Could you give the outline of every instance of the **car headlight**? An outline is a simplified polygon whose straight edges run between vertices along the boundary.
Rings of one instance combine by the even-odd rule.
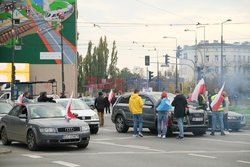
[[[98,115],[96,114],[95,113],[92,117],[92,119],[99,119]]]
[[[89,132],[90,129],[88,125],[86,126],[81,126],[81,131],[85,132]]]
[[[55,133],[56,131],[56,129],[54,128],[39,128],[40,132],[43,133]]]

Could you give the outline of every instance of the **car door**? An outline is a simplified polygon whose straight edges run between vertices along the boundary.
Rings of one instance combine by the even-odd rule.
[[[143,121],[145,125],[145,127],[151,127],[155,125],[155,113],[153,101],[147,96],[145,95],[141,95],[141,97],[143,101],[144,105],[143,106]]]
[[[15,124],[18,118],[18,117],[20,110],[20,106],[18,105],[16,106],[11,110],[6,118],[5,122],[8,138],[13,140],[14,138],[14,141],[17,137],[17,131],[16,126]]]
[[[15,123],[17,134],[16,132],[17,138],[20,142],[21,141],[25,142],[26,138],[26,131],[28,120],[28,114],[26,106],[22,106],[20,109],[20,111]],[[20,118],[19,116],[21,115],[26,115],[26,119],[24,118]]]
[[[129,109],[129,102],[130,94],[129,96],[125,96],[121,97],[121,98],[118,103],[117,106],[120,106],[118,107],[119,109],[117,110],[121,110],[125,113],[123,113],[126,118],[125,117],[126,123],[127,125],[132,126],[133,124],[133,116]]]

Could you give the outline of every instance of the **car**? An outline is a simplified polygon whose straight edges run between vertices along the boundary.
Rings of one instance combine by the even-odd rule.
[[[73,97],[72,102],[71,110],[73,114],[76,114],[76,117],[79,119],[83,120],[89,124],[91,134],[97,134],[99,129],[99,118],[97,114],[94,110],[90,109],[88,105],[81,100],[79,99],[74,99]],[[69,98],[64,98],[60,99],[55,99],[56,103],[58,103],[62,105],[62,106],[66,108],[67,104],[68,104]]]
[[[37,150],[42,146],[71,145],[75,145],[79,148],[85,148],[88,146],[90,138],[90,132],[88,124],[84,120],[75,119],[67,120],[65,116],[66,112],[65,108],[59,104],[53,103],[26,103],[28,104],[17,105],[13,107],[11,111],[7,115],[2,118],[0,125],[0,130],[2,138],[2,145],[10,145],[12,141],[17,141],[28,145],[28,149],[32,151]]]
[[[133,126],[133,117],[129,110],[129,106],[128,105],[131,94],[127,93],[119,97],[113,107],[111,118],[112,121],[115,125],[117,132],[122,133],[126,133],[129,128]],[[149,129],[150,131],[155,133],[157,128],[157,114],[155,109],[157,102],[160,98],[162,92],[143,92],[139,94],[144,102],[143,109],[143,127]],[[206,112],[202,110],[190,105],[189,108],[189,115],[185,116],[184,121],[184,128],[185,132],[191,132],[195,135],[201,135],[205,134],[208,127],[208,120]],[[168,137],[173,132],[178,130],[178,126],[172,110],[169,115],[168,120]],[[175,95],[168,92],[168,97],[171,102],[173,101]]]
[[[246,126],[246,120],[245,116],[236,112],[229,111],[228,114],[228,128],[233,131],[237,131]],[[211,128],[212,124],[212,113],[209,109],[208,113],[209,123],[209,128]],[[217,122],[216,128],[219,129],[219,123]]]
[[[84,102],[93,110],[95,109],[95,104],[94,106],[95,100],[96,99],[89,97],[81,97],[80,100],[82,100]]]
[[[0,100],[0,120],[1,122],[1,118],[9,113],[9,112],[13,107],[13,103],[10,102],[12,101],[8,102],[8,100]]]

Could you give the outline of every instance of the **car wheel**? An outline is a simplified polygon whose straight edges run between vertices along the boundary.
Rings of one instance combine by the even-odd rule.
[[[97,134],[98,130],[99,132],[99,127],[97,125],[96,127],[90,128],[91,135],[92,134]]]
[[[84,149],[88,146],[89,142],[88,143],[80,144],[79,144],[76,146],[80,149]]]
[[[27,135],[27,144],[30,151],[34,151],[38,149],[38,147],[36,143],[36,140],[35,135],[33,131],[29,131]]]
[[[194,131],[196,132],[192,132],[194,136],[202,136],[207,132],[203,131]]]
[[[3,128],[1,134],[2,140],[2,144],[5,145],[10,145],[11,143],[11,142],[9,139],[8,141],[7,132],[5,128]]]
[[[116,117],[115,124],[117,132],[122,133],[126,133],[128,131],[129,127],[125,124],[125,120],[123,116],[121,115],[119,115]]]

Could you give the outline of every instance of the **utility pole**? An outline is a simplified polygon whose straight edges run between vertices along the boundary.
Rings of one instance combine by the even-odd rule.
[[[62,71],[62,90],[61,97],[64,98],[65,98],[65,88],[64,73],[64,58],[63,47],[63,43],[62,28],[62,20],[61,23],[61,34],[60,32],[61,38],[61,57]]]
[[[11,35],[12,39],[11,37],[12,41],[11,39],[12,51],[12,60],[11,65],[12,69],[11,78],[11,100],[15,100],[14,94],[15,82],[15,64],[14,66],[15,58],[15,54],[14,39],[15,32],[14,28],[14,24],[13,20],[14,22],[13,16],[14,18],[13,14],[14,16],[14,4],[13,0],[11,2],[11,8],[12,12],[11,19],[12,24],[11,27]]]

